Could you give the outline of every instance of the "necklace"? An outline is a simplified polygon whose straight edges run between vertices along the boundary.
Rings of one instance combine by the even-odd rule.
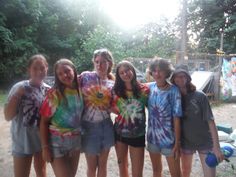
[[[168,82],[165,82],[165,84],[160,86],[157,84],[157,87],[162,90],[166,90],[169,86]]]
[[[99,87],[99,89],[96,94],[96,96],[98,99],[102,99],[104,96],[104,94],[102,92],[101,81],[99,76],[98,75],[97,80]]]

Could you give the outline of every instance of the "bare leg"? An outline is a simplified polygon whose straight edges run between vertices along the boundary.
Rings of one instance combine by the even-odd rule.
[[[75,150],[74,152],[73,150],[73,154],[72,152],[67,158],[68,166],[69,172],[70,170],[71,177],[75,177],[77,172],[78,165],[80,156],[80,150]]]
[[[85,154],[86,159],[87,163],[87,177],[96,177],[96,170],[98,166],[98,157],[97,155]]]
[[[33,156],[29,156],[27,157],[13,157],[14,169],[14,176],[17,177],[29,177],[31,167],[32,157]]]
[[[117,142],[115,146],[117,158],[119,167],[119,171],[120,177],[129,177],[128,172],[128,145],[118,141]]]
[[[66,157],[62,157],[58,158],[54,158],[51,164],[55,175],[57,177],[70,177],[70,172],[68,168],[67,159]]]
[[[180,160],[179,158],[177,159],[174,158],[174,156],[169,156],[171,157],[166,157],[167,162],[169,167],[170,172],[172,177],[181,177],[180,166]]]
[[[193,154],[183,154],[182,152],[181,157],[181,162],[182,176],[185,177],[190,177],[192,166],[192,164]]]
[[[149,152],[152,164],[153,172],[153,177],[162,177],[162,167],[161,154],[159,153],[153,153]]]
[[[38,152],[40,153],[35,153],[33,157],[34,157],[34,167],[36,174],[37,177],[46,177],[46,163],[43,159],[42,156],[42,152]]]
[[[102,150],[102,151],[98,157],[98,170],[97,177],[106,177],[107,175],[107,162],[110,149],[106,149]]]
[[[144,148],[142,147],[138,148],[138,147],[136,148],[131,146],[129,147],[131,160],[132,166],[132,177],[141,177],[143,176],[143,172],[144,158]]]

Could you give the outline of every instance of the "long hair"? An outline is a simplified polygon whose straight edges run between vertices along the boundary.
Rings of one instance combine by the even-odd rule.
[[[113,62],[113,58],[112,54],[109,50],[104,48],[105,49],[99,49],[94,51],[92,62],[93,60],[93,63],[96,57],[100,56],[105,59],[109,62],[109,66],[108,68],[107,75],[108,79],[113,80],[115,79],[114,75],[112,73]]]
[[[125,99],[127,99],[126,90],[128,89],[126,89],[124,81],[122,80],[119,74],[119,70],[122,66],[132,71],[134,76],[132,80],[131,81],[132,90],[134,97],[139,98],[140,94],[140,84],[137,80],[136,73],[134,66],[128,61],[124,61],[126,60],[119,62],[116,68],[116,78],[114,86],[114,90],[116,95]]]
[[[74,74],[73,86],[77,89],[78,95],[79,93],[78,87],[77,72],[75,66],[69,59],[62,58],[64,59],[59,59],[54,65],[54,70],[55,80],[53,88],[54,88],[58,91],[59,91],[60,94],[66,102],[67,104],[67,100],[64,93],[65,87],[65,86],[59,79],[56,72],[59,65],[66,65],[70,66],[73,70]]]
[[[183,72],[185,75],[187,79],[186,86],[185,84],[187,91],[187,93],[195,92],[196,91],[196,87],[191,81],[190,75],[189,77],[185,72]],[[175,82],[175,77],[177,74],[178,73],[174,73],[171,77],[170,82],[171,80],[171,83],[178,87],[176,83]]]

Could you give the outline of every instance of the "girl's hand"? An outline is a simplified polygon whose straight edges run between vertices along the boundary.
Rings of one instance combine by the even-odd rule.
[[[176,142],[172,150],[172,151],[174,155],[174,159],[177,160],[180,156],[180,146],[179,142]]]
[[[213,147],[213,152],[215,155],[218,161],[218,163],[222,162],[225,158],[223,154],[220,149],[220,147]]]
[[[48,146],[44,146],[46,147],[43,147],[42,153],[43,159],[44,161],[48,162],[52,162],[53,159],[52,156],[50,149]]]

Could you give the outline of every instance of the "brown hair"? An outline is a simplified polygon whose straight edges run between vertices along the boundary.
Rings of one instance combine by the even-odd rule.
[[[73,70],[74,74],[74,78],[73,82],[74,86],[77,90],[78,94],[79,94],[78,86],[77,73],[76,68],[72,61],[69,60],[69,59],[61,58],[63,59],[59,59],[54,65],[54,68],[55,82],[53,87],[59,91],[60,95],[62,95],[62,96],[66,101],[67,104],[66,96],[65,98],[64,92],[65,88],[64,84],[62,84],[58,77],[56,72],[59,65],[66,65],[70,66]]]
[[[150,62],[149,66],[148,70],[149,69],[150,74],[151,76],[153,71],[154,72],[156,68],[160,69],[160,70],[165,72],[166,74],[166,78],[169,78],[174,70],[173,66],[172,65],[168,60],[160,58],[155,58]]]
[[[129,61],[123,60],[117,64],[116,71],[116,78],[114,86],[114,90],[116,94],[117,95],[125,99],[127,99],[125,83],[124,82],[120,77],[119,72],[120,67],[125,67],[129,69],[133,72],[134,77],[133,78],[131,81],[133,95],[137,98],[139,98],[140,90],[140,85],[138,81],[137,82],[136,72],[134,66]]]
[[[27,67],[30,68],[33,63],[36,59],[41,59],[48,68],[48,64],[46,58],[41,54],[37,54],[32,56],[31,56],[28,62],[28,63]]]
[[[112,54],[109,50],[104,48],[105,49],[99,49],[94,51],[93,57],[92,61],[94,62],[95,58],[99,56],[100,56],[105,59],[109,62],[109,66],[108,68],[107,75],[108,79],[113,80],[115,79],[114,75],[111,73],[113,65],[113,58]]]

